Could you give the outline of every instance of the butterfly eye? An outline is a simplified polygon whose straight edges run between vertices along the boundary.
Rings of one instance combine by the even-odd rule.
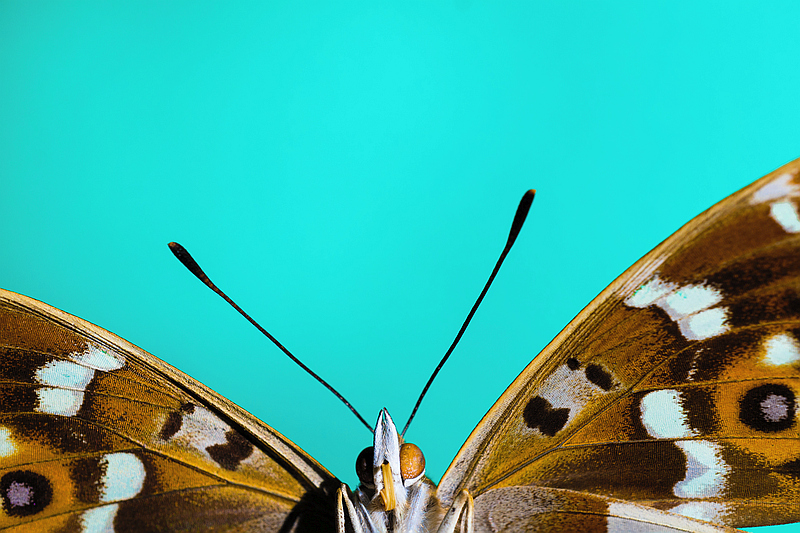
[[[425,472],[425,459],[420,447],[410,443],[405,443],[400,448],[400,467],[401,475],[404,481],[415,481]]]
[[[361,451],[356,460],[356,472],[361,483],[369,487],[374,487],[373,470],[373,457],[374,451],[373,447],[368,447]]]

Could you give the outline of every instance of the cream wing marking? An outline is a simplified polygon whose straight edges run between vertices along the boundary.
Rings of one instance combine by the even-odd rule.
[[[786,200],[787,201],[776,202],[770,205],[770,216],[788,233],[796,233],[800,232],[800,217],[798,214],[797,206],[793,202]]]
[[[103,503],[116,502],[133,498],[140,493],[144,485],[145,473],[145,468],[139,457],[130,453],[120,452],[104,455],[100,460],[99,465],[101,474],[98,486],[99,501]],[[114,532],[114,520],[119,509],[119,504],[112,503],[85,511],[80,518],[83,533]]]
[[[12,437],[11,430],[6,427],[0,426],[0,457],[8,457],[13,455],[16,451],[16,446]]]
[[[671,320],[676,322],[682,335],[689,340],[701,340],[713,337],[728,331],[729,327],[727,323],[728,311],[727,307],[713,307],[723,300],[723,294],[716,288],[702,284],[690,284],[680,287],[676,283],[663,281],[656,274],[624,301],[629,307],[642,308],[655,305],[665,311]]]
[[[100,466],[103,473],[100,482],[100,501],[105,503],[129,499],[140,493],[143,487],[145,476],[145,469],[143,463],[135,454],[120,452],[104,455],[100,462]]]
[[[571,358],[565,364],[561,365],[543,382],[539,394],[530,399],[523,410],[523,419],[528,429],[537,431],[544,435],[553,436],[566,426],[590,403],[597,401],[615,387],[612,375],[600,365],[592,363],[584,366],[576,359]]]
[[[752,194],[750,202],[752,205],[768,202],[786,197],[800,197],[800,186],[796,184],[792,183],[793,177],[792,173],[785,173],[770,181]]]
[[[672,508],[668,511],[684,516],[717,523],[723,522],[728,513],[728,509],[726,505],[716,502],[687,502]]]
[[[674,486],[673,493],[680,498],[709,498],[722,496],[727,482],[727,475],[730,471],[730,467],[725,462],[722,457],[720,445],[709,441],[699,440],[683,440],[675,443],[685,454],[687,463],[686,470],[686,477]]]
[[[178,410],[171,412],[163,423],[158,436],[163,440],[198,452],[206,459],[227,470],[236,470],[244,462],[251,459],[257,461],[263,457],[261,451],[257,452],[253,444],[216,415],[203,407],[190,403],[186,403]]]
[[[643,425],[650,436],[657,439],[675,439],[675,445],[682,451],[686,458],[686,473],[684,479],[674,485],[673,492],[678,498],[705,498],[721,496],[726,483],[726,476],[731,469],[722,458],[721,448],[718,444],[703,440],[678,440],[695,438],[698,434],[690,427],[687,414],[683,408],[681,394],[676,390],[657,390],[643,396],[640,405]]]
[[[800,362],[800,343],[793,337],[785,333],[781,333],[767,338],[764,344],[765,351],[764,362],[772,366],[788,365]]]
[[[94,508],[83,512],[80,518],[81,529],[81,533],[115,533],[114,520],[119,509],[119,504],[112,504]]]
[[[43,413],[67,416],[75,416],[83,404],[85,390],[94,377],[96,370],[106,372],[124,367],[124,359],[119,356],[115,356],[94,346],[90,345],[84,352],[75,352],[69,355],[70,360],[53,360],[46,363],[36,370],[34,378],[37,382],[45,386],[36,390],[38,405],[36,410]]]
[[[109,350],[104,350],[90,344],[86,350],[82,352],[73,352],[69,357],[74,361],[84,366],[100,371],[107,372],[120,369],[125,365],[125,359],[123,355]]]
[[[69,416],[75,416],[83,403],[85,389],[94,377],[94,370],[70,361],[53,360],[38,368],[35,374],[35,380],[39,383],[47,386],[36,390],[38,401],[37,411],[50,414]]]
[[[792,182],[792,174],[787,173],[778,177],[755,192],[749,201],[754,205],[764,203],[770,203],[770,217],[788,233],[800,233],[800,216],[796,204],[788,198],[800,197],[800,187]]]
[[[650,436],[657,439],[675,439],[693,437],[694,433],[689,426],[687,416],[681,405],[680,393],[675,390],[658,390],[647,394],[641,399],[640,408],[642,415],[642,423]]]

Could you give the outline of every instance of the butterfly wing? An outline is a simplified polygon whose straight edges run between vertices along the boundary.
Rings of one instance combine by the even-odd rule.
[[[612,532],[637,533],[732,533],[741,531],[654,509],[649,507],[590,493],[534,486],[493,488],[482,495],[475,501],[475,531],[496,533],[551,532],[607,533]]]
[[[800,159],[762,178],[698,216],[628,269],[583,310],[522,372],[477,426],[442,479],[437,495],[447,504],[464,487],[476,497],[476,508],[492,489],[535,486],[573,490],[622,499],[697,518],[740,527],[800,521],[800,437],[796,412],[800,397],[800,181]]]
[[[330,492],[340,485],[334,477],[290,441],[242,409],[157,358],[101,328],[32,299],[7,291],[0,291],[0,529],[19,531],[154,531],[335,531],[335,507]]]

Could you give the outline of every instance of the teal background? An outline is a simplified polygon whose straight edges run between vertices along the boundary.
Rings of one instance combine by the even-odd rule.
[[[347,410],[182,268],[165,247],[171,239],[184,243],[214,280],[304,361],[338,388],[372,422],[384,405],[402,425],[427,377],[450,343],[500,252],[519,196],[531,186],[540,190],[523,233],[461,344],[429,393],[407,437],[426,451],[429,475],[437,481],[476,423],[531,358],[590,300],[628,266],[700,211],[800,154],[800,39],[798,2],[564,2],[406,1],[271,2],[157,1],[117,2],[0,0],[0,286],[40,299],[117,333],[205,383],[275,427],[352,485],[354,458],[371,436]],[[800,531],[790,526],[762,531]]]

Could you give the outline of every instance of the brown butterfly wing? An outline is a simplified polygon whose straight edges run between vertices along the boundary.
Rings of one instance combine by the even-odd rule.
[[[594,493],[734,526],[765,525],[800,521],[800,437],[797,413],[800,389],[800,159],[772,173],[701,214],[627,270],[579,314],[514,381],[473,432],[442,479],[438,494],[447,503],[464,487],[470,490],[480,508],[482,495],[495,488],[521,486],[542,486]]]
[[[636,533],[732,533],[740,530],[715,525],[624,501],[584,492],[533,486],[494,488],[481,495],[476,504],[474,521],[475,531],[496,533],[557,532],[606,533],[613,532]]]
[[[0,300],[0,529],[11,527],[15,531],[102,531],[113,525],[114,531],[335,531],[335,508],[331,496],[339,482],[293,443],[234,404],[160,360],[103,329],[30,298],[2,290]]]

